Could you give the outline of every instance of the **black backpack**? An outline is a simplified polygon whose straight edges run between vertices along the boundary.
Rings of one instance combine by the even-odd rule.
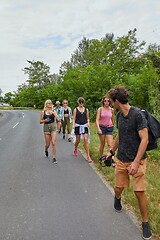
[[[150,113],[145,109],[139,108],[141,109],[137,108],[135,109],[141,110],[141,111],[144,115],[147,121],[148,129],[148,131],[149,143],[148,143],[146,151],[149,151],[154,149],[158,147],[158,139],[160,136],[160,122]]]

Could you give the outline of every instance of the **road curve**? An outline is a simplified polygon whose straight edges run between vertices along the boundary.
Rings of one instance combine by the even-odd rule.
[[[58,135],[57,144],[57,158],[58,164],[53,164],[51,160],[51,148],[47,159],[44,155],[44,141],[42,127],[39,123],[40,113],[36,111],[26,111],[17,110],[13,111],[0,111],[4,114],[0,119],[0,223],[0,239],[3,240],[96,240],[142,240],[140,231],[125,212],[118,213],[113,210],[113,195],[97,174],[80,153],[77,158],[73,156],[73,144],[62,138],[62,134]]]

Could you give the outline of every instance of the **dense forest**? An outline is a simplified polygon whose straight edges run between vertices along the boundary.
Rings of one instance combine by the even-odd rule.
[[[130,31],[124,36],[115,38],[113,34],[107,34],[99,40],[97,39],[88,39],[84,37],[79,43],[77,48],[73,53],[69,61],[62,63],[58,74],[50,74],[50,66],[40,61],[28,60],[27,63],[29,65],[22,70],[27,76],[27,81],[18,87],[17,92],[11,93],[6,93],[4,97],[4,101],[9,103],[13,106],[30,107],[43,108],[44,102],[47,99],[51,99],[54,104],[56,100],[62,101],[64,99],[68,99],[69,104],[72,108],[75,107],[78,97],[83,96],[86,101],[86,106],[89,108],[91,115],[93,121],[97,107],[101,105],[101,99],[107,92],[110,88],[120,84],[126,86],[131,95],[130,104],[146,108],[151,112],[158,117],[160,113],[160,46],[153,44],[146,46],[145,42],[139,42],[136,37],[136,29]]]

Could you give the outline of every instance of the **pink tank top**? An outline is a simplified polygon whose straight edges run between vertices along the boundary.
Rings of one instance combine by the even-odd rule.
[[[99,125],[101,125],[107,127],[113,127],[112,116],[112,109],[108,109],[107,111],[102,108],[100,108],[100,116]]]

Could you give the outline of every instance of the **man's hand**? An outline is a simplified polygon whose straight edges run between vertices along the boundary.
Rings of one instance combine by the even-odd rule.
[[[139,162],[135,161],[133,161],[130,166],[129,166],[127,170],[128,170],[128,174],[131,175],[133,175],[137,173],[139,165]]]
[[[114,156],[109,152],[107,152],[106,155],[106,159],[108,159],[108,157]]]

